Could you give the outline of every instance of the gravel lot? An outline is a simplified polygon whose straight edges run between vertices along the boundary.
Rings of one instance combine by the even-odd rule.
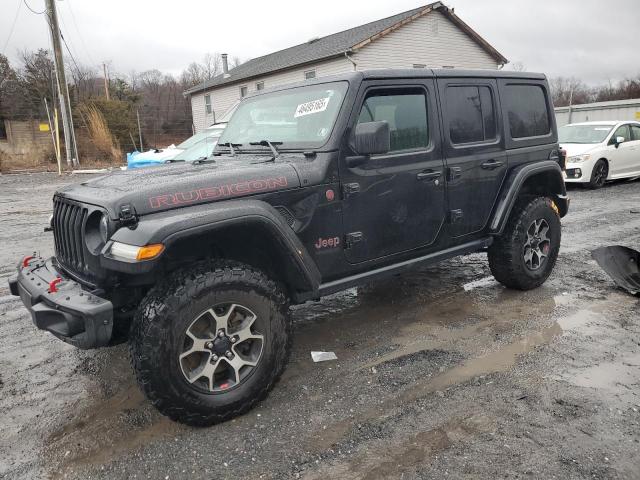
[[[58,186],[85,178],[36,175],[0,175],[0,478],[338,478],[554,478],[563,479],[640,478],[640,323],[638,299],[618,290],[590,258],[590,250],[600,245],[619,244],[640,248],[640,214],[629,213],[640,204],[640,182],[617,183],[595,192],[572,188],[570,215],[565,218],[561,254],[553,276],[543,287],[527,293],[506,290],[490,279],[485,256],[477,254],[336,295],[295,309],[294,351],[287,371],[268,399],[242,418],[203,430],[178,425],[159,415],[145,400],[134,381],[125,346],[81,352],[36,329],[19,301],[9,295],[6,281],[21,256],[36,251],[43,255],[52,255],[52,237],[42,229],[51,211],[51,195]],[[313,364],[310,350],[335,350],[339,361]]]

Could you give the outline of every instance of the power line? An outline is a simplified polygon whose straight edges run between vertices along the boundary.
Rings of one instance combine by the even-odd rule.
[[[80,72],[80,69],[71,51],[61,30],[59,30],[60,34],[60,38],[61,37],[66,48],[78,72]]]
[[[36,11],[29,6],[27,2],[27,0],[23,0],[26,7],[33,13],[39,15],[44,14],[46,10],[44,10],[41,12]]]
[[[18,6],[16,12],[8,37],[4,45],[2,53],[4,55],[7,47],[14,31],[14,30],[19,14],[22,4],[23,3],[19,0],[18,2]]]
[[[79,29],[76,20],[75,15],[71,6],[71,4],[70,0],[66,0],[68,1],[66,3],[68,7],[72,17],[72,21],[77,32],[84,49],[85,52],[90,62],[93,64],[95,63],[86,45],[84,38]]]

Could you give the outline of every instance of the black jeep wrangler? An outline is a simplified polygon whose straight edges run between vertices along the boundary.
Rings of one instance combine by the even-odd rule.
[[[194,425],[209,425],[246,412],[267,395],[285,368],[291,345],[290,305],[303,303],[353,286],[460,255],[486,250],[492,274],[505,286],[526,291],[543,284],[554,267],[560,246],[561,218],[568,209],[549,88],[544,75],[495,71],[421,70],[363,71],[281,87],[243,99],[211,156],[192,163],[175,163],[155,168],[114,173],[59,190],[53,198],[52,227],[56,256],[48,259],[28,256],[20,261],[17,277],[9,281],[12,293],[21,297],[36,326],[81,349],[109,346],[127,338],[138,383],[156,407],[172,419]]]

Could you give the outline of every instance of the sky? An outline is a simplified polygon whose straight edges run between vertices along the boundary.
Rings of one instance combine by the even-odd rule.
[[[124,73],[154,69],[176,74],[193,61],[199,61],[208,52],[228,53],[230,57],[253,58],[319,37],[412,9],[429,2],[425,0],[398,0],[383,2],[368,0],[282,0],[233,2],[229,1],[185,0],[178,2],[166,0],[56,0],[61,29],[76,62],[97,67],[107,61],[112,71]],[[445,0],[444,4],[455,8],[455,13],[513,63],[519,62],[529,71],[543,72],[550,76],[575,76],[591,86],[640,75],[640,50],[638,43],[640,0],[484,0]],[[48,31],[44,14],[44,0],[0,0],[0,50],[17,66],[18,51],[49,47]]]

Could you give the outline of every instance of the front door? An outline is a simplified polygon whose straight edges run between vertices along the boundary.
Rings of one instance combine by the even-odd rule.
[[[341,157],[340,174],[343,191],[343,217],[347,261],[358,263],[429,245],[435,241],[445,219],[444,171],[435,97],[435,86],[432,80],[412,80],[411,86],[404,82],[385,81],[363,82],[350,123],[352,133],[359,122],[388,121],[391,134],[391,147],[389,153],[371,156],[362,166],[348,168],[344,157],[357,154],[348,142]]]
[[[438,86],[442,108],[444,148],[446,158],[448,175],[448,194],[451,224],[450,229],[453,237],[461,237],[478,232],[484,228],[487,223],[507,170],[508,161],[504,146],[504,140],[499,128],[501,114],[498,105],[497,84],[495,80],[483,78],[446,78],[438,80]]]
[[[633,142],[631,135],[630,125],[626,124],[618,127],[610,138],[606,148],[610,171],[609,178],[624,177],[638,170],[638,162],[634,157],[636,150],[637,142]],[[617,145],[615,143],[617,137],[624,137],[624,142]]]

